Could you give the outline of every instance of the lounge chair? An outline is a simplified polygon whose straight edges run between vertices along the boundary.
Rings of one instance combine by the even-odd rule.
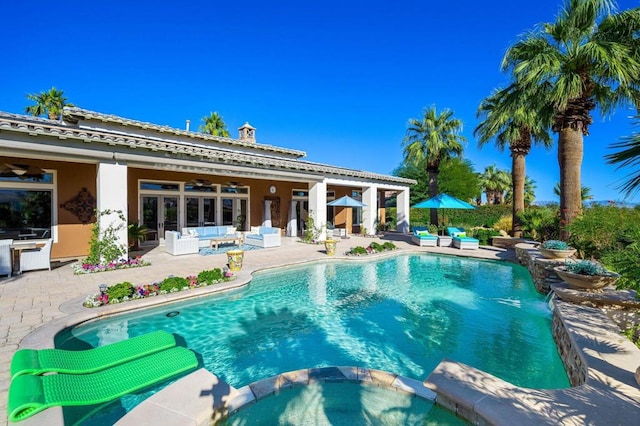
[[[414,227],[413,226],[412,242],[422,247],[425,246],[430,247],[434,247],[437,245],[438,239],[437,235],[430,234],[427,227],[418,226]]]
[[[454,247],[461,249],[479,249],[479,240],[466,236],[466,232],[463,228],[453,227],[447,227],[448,234],[452,237],[452,243]]]
[[[57,349],[19,349],[12,358],[10,369],[12,379],[18,376],[26,374],[38,375],[48,373],[85,374],[98,371],[156,352],[176,346],[175,336],[163,330],[158,330],[153,332],[108,345],[86,350],[76,351]]]
[[[90,374],[60,374],[36,375],[26,374],[17,376],[11,381],[8,394],[8,418],[10,422],[19,422],[52,406],[71,406],[92,405],[107,402],[137,391],[175,376],[197,368],[198,362],[195,353],[186,348],[177,346],[148,355]]]

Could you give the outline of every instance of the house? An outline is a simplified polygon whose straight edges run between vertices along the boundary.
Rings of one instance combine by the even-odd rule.
[[[149,238],[162,244],[165,231],[204,225],[234,225],[240,230],[249,230],[251,226],[270,225],[281,229],[283,235],[296,236],[302,232],[308,214],[313,218],[315,226],[322,230],[328,224],[338,227],[357,225],[371,233],[375,232],[377,221],[385,221],[384,194],[392,191],[398,195],[397,225],[400,232],[409,232],[409,187],[413,180],[305,161],[303,151],[257,143],[256,129],[247,123],[240,127],[237,139],[209,135],[75,108],[65,108],[60,121],[0,111],[0,238],[36,239],[53,237],[52,258],[62,259],[87,255],[96,211],[121,211],[128,221],[146,225],[151,231]],[[344,209],[327,206],[327,202],[347,194],[360,200],[367,206],[360,209]],[[113,223],[114,215],[101,215],[100,222]],[[118,233],[119,240],[126,243],[127,235],[125,228]]]

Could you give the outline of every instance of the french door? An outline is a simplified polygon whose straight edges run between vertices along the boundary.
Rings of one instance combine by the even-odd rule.
[[[246,230],[248,214],[247,205],[248,207],[248,198],[234,197],[225,198],[221,198],[222,212],[222,225],[235,226],[239,232]]]
[[[186,226],[188,227],[211,226],[216,225],[216,198],[206,197],[185,197],[185,204]]]
[[[166,231],[178,231],[178,225],[179,197],[175,196],[153,195],[143,195],[141,204],[142,208],[142,212],[143,224],[150,230],[149,239],[164,239],[164,235]]]

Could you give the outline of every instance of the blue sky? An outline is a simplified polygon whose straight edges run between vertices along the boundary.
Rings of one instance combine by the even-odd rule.
[[[498,68],[506,49],[538,24],[554,20],[562,3],[558,0],[518,1],[503,0],[440,2],[410,0],[394,2],[376,0],[347,2],[259,1],[75,1],[46,2],[39,0],[4,4],[0,39],[5,40],[0,68],[0,110],[21,114],[29,103],[25,94],[45,91],[53,86],[64,91],[70,102],[82,108],[184,129],[187,118],[196,129],[202,117],[216,110],[223,116],[233,138],[245,120],[257,128],[258,142],[304,150],[311,161],[388,174],[402,161],[402,143],[408,119],[420,117],[424,107],[435,105],[438,111],[448,108],[463,122],[468,143],[464,155],[480,171],[492,164],[509,171],[511,162],[508,152],[498,153],[492,146],[479,150],[472,131],[478,123],[475,114],[480,101],[509,79]],[[604,120],[597,111],[584,147],[583,184],[590,187],[596,200],[623,200],[616,188],[630,171],[606,165],[602,156],[613,151],[608,146],[637,129],[630,120],[633,110],[620,110],[612,117]],[[537,201],[557,200],[551,189],[560,180],[555,146],[549,152],[535,147],[527,158],[527,174],[537,183]],[[637,0],[618,1],[619,9],[637,8]]]

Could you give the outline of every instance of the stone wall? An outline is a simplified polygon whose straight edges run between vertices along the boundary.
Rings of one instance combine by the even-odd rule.
[[[552,268],[564,264],[565,260],[549,259],[544,258],[537,249],[535,244],[529,243],[520,243],[515,246],[516,256],[519,263],[528,268],[532,277],[536,290],[540,293],[547,294],[551,291],[552,286],[556,285],[562,281]],[[580,355],[580,351],[574,345],[562,319],[562,315],[558,311],[558,306],[555,306],[553,312],[552,332],[572,386],[578,386],[584,384],[587,376],[587,368]],[[556,305],[566,303],[555,300]]]
[[[580,350],[576,348],[567,330],[560,314],[554,309],[552,328],[552,333],[569,379],[572,386],[578,386],[585,383],[588,371],[586,366],[580,354]]]
[[[537,249],[535,244],[531,243],[520,243],[515,246],[516,257],[519,263],[529,269],[536,289],[539,293],[548,294],[551,290],[552,285],[558,284],[561,280],[553,269],[556,266],[564,265],[564,260],[544,258]]]

